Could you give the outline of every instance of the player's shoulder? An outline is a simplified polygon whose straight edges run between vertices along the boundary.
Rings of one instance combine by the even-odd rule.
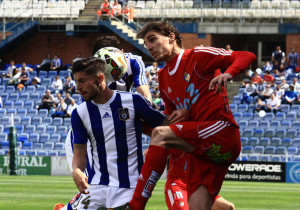
[[[85,111],[87,108],[87,104],[86,106],[87,102],[85,101],[83,102],[79,105],[72,111],[75,111],[75,109],[78,113],[81,112]]]
[[[131,60],[142,60],[142,57],[138,55],[135,55],[131,53],[124,53],[125,57]]]
[[[192,52],[190,53],[197,54],[204,54],[221,55],[231,55],[233,51],[226,50],[222,48],[218,48],[205,46],[195,46],[192,50]]]

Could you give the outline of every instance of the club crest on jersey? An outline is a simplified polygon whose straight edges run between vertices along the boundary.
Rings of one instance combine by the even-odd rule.
[[[179,205],[181,207],[185,206],[184,205],[184,202],[180,202]]]
[[[128,108],[120,108],[118,111],[119,117],[120,119],[126,121],[128,118],[129,120],[129,113]]]
[[[190,74],[189,73],[185,71],[184,74],[184,80],[187,82],[191,81],[190,80]]]

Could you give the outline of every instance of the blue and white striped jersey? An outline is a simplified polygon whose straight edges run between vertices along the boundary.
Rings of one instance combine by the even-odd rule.
[[[138,179],[139,173],[143,164],[142,147],[141,138],[142,140],[142,126],[141,119],[151,126],[155,127],[161,124],[165,116],[158,111],[152,108],[149,102],[140,95],[126,92],[115,91],[112,97],[106,104],[96,104],[93,102],[84,102],[73,111],[71,118],[72,128],[74,136],[74,143],[79,144],[86,144],[89,138],[91,144],[92,158],[90,162],[90,167],[88,183],[118,187],[123,188],[128,188],[135,187]]]

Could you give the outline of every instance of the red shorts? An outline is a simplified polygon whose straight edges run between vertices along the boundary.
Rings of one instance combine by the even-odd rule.
[[[165,186],[165,198],[167,206],[169,210],[187,210],[189,209],[188,204],[188,198],[187,194],[186,185],[181,179],[170,179],[168,178],[166,183]]]
[[[195,146],[196,150],[192,153],[188,154],[187,175],[187,185],[188,197],[189,197],[202,185],[206,187],[211,196],[212,202],[217,195],[218,195],[228,168],[235,159],[236,161],[241,149],[239,128],[224,121],[206,121],[204,122],[188,122],[178,123],[170,126],[175,135],[183,139],[190,144]]]

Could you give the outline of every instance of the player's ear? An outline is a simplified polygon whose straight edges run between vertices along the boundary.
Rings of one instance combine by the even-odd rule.
[[[172,44],[175,40],[175,35],[172,31],[169,35],[170,44],[171,42]]]

